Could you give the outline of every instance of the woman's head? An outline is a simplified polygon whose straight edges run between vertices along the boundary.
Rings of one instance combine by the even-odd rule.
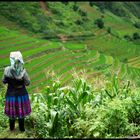
[[[19,60],[23,65],[24,63],[23,58],[21,52],[19,51],[14,51],[16,52],[11,52],[10,55],[10,62],[12,58],[14,60]]]
[[[20,51],[15,51],[17,52],[11,52],[10,55],[10,61],[12,69],[15,70],[16,74],[19,75],[20,75],[20,74],[23,70],[23,65],[24,63],[22,55]]]

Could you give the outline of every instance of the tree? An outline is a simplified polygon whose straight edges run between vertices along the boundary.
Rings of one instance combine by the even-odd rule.
[[[77,21],[76,19],[75,23],[78,25],[82,25],[84,23],[82,21],[78,19]]]
[[[140,36],[136,31],[133,35],[133,40],[135,40],[140,39]]]
[[[132,41],[132,39],[130,35],[124,35],[124,38],[129,41]]]
[[[95,20],[95,24],[100,28],[104,28],[104,23],[102,19],[100,18],[99,18]]]
[[[108,27],[107,30],[107,31],[110,35],[111,31],[111,27]]]
[[[70,4],[69,3],[68,1],[63,1],[62,3],[66,5]]]
[[[92,8],[94,4],[94,2],[90,1],[89,4]]]
[[[140,23],[138,22],[137,22],[133,24],[135,27],[140,29]]]
[[[76,11],[80,8],[75,4],[73,6],[73,10]]]
[[[87,12],[83,11],[80,9],[79,8],[79,12],[81,16],[87,16]]]

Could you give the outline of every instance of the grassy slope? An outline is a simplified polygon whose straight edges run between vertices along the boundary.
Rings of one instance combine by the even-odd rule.
[[[59,79],[63,80],[62,81],[64,85],[65,84],[71,81],[72,77],[71,73],[73,68],[76,68],[77,72],[83,69],[86,69],[88,77],[89,77],[88,81],[92,81],[92,76],[97,73],[105,73],[107,72],[105,71],[110,69],[99,68],[100,66],[113,64],[114,62],[113,57],[102,54],[98,55],[97,50],[89,50],[88,52],[84,51],[85,45],[83,44],[76,44],[68,42],[64,43],[57,42],[51,41],[47,41],[35,38],[20,34],[19,32],[15,32],[2,27],[0,28],[2,37],[3,39],[1,43],[0,42],[1,55],[0,57],[4,59],[4,60],[0,62],[1,68],[0,75],[2,76],[4,66],[9,64],[9,55],[10,51],[14,51],[18,49],[18,50],[22,51],[23,56],[25,61],[25,67],[29,73],[32,82],[30,88],[29,86],[29,90],[37,91],[38,89],[43,87],[47,85],[51,80],[53,76],[52,71],[54,71],[57,75],[57,77],[63,77]],[[22,41],[25,36],[27,38],[26,42],[24,39],[25,44],[22,44],[21,39]],[[10,38],[8,37],[11,36],[13,37],[7,41],[6,38]],[[55,51],[55,49],[59,48],[60,47],[59,51]],[[14,36],[18,36],[15,40]],[[44,53],[44,51],[46,51],[49,50],[48,52]],[[13,43],[8,43],[9,41]],[[30,43],[30,39],[31,41],[31,46]],[[3,34],[5,34],[5,36],[2,35]],[[98,39],[97,42],[99,42]],[[42,45],[39,44],[42,43]],[[18,42],[16,41],[19,40]]]
[[[139,30],[133,26],[131,20],[121,18],[113,14],[109,11],[105,11],[103,14],[96,6],[90,7],[88,2],[79,2],[77,3],[82,10],[87,12],[87,15],[89,19],[89,22],[84,22],[83,26],[77,26],[73,24],[75,20],[83,18],[78,14],[80,13],[72,11],[73,2],[69,3],[69,7],[64,5],[59,2],[56,3],[50,3],[51,9],[56,9],[61,12],[61,16],[59,17],[54,13],[50,10],[51,15],[54,20],[54,24],[48,22],[48,26],[54,30],[57,28],[59,21],[63,21],[64,25],[61,29],[68,33],[76,35],[80,34],[84,34],[89,30],[89,31],[95,34],[95,36],[92,36],[88,39],[84,40],[80,40],[83,44],[78,45],[79,39],[75,41],[69,41],[65,43],[58,43],[53,41],[51,42],[46,40],[42,40],[35,38],[33,33],[28,31],[24,27],[23,29],[17,25],[17,23],[12,22],[6,19],[5,17],[1,16],[2,19],[0,23],[1,27],[1,40],[0,44],[1,54],[1,58],[6,59],[1,62],[1,66],[8,65],[9,61],[9,55],[10,51],[18,50],[22,51],[25,59],[28,64],[26,65],[30,75],[33,80],[33,84],[37,83],[39,80],[43,87],[46,84],[45,79],[46,67],[54,70],[60,77],[62,76],[65,83],[71,79],[71,77],[68,72],[72,69],[73,66],[77,67],[77,70],[83,69],[86,65],[84,63],[75,60],[75,57],[83,53],[69,55],[72,51],[76,50],[82,52],[86,45],[88,50],[98,51],[104,55],[104,54],[118,58],[122,61],[122,60],[126,59],[130,60],[138,56],[139,56],[139,46],[131,42],[128,42],[122,38],[126,33],[131,34],[135,32],[139,32]],[[93,21],[102,16],[104,16],[105,28],[103,29],[98,29],[93,23]],[[52,48],[56,48],[61,46],[60,55],[54,52],[55,53],[48,52],[46,57],[40,57],[41,55],[45,55],[44,51]],[[119,35],[120,39],[112,35],[107,33],[106,29],[108,26],[111,27],[113,34]],[[129,66],[139,67],[139,63],[136,59],[133,63],[129,63]],[[6,27],[11,30],[7,32],[4,30],[6,29],[2,30],[2,27]],[[62,54],[66,54],[64,53],[68,54],[64,60],[63,59]],[[30,63],[34,67],[34,72],[32,72],[32,68],[30,68]],[[21,32],[19,33],[12,31],[13,29]],[[36,68],[40,68],[39,72],[35,71]],[[63,67],[59,67],[61,63],[64,63]],[[84,26],[88,29],[87,31],[84,31]],[[107,62],[108,58],[107,57],[103,63]],[[91,59],[91,56],[86,60],[88,63],[88,59]],[[68,74],[68,78],[64,77]],[[137,17],[132,16],[133,19]],[[76,27],[76,31],[70,29],[75,29]],[[0,73],[2,76],[2,70]],[[95,63],[92,64],[96,66]],[[67,49],[67,53],[65,52]],[[85,57],[83,54],[83,58]],[[76,65],[73,63],[77,63]],[[90,67],[86,70],[90,69]],[[61,74],[63,71],[63,75]]]
[[[106,27],[111,27],[113,34],[115,34],[119,36],[121,38],[119,39],[114,36],[113,36],[106,33],[102,38],[100,33],[99,31],[99,36],[97,33],[95,39],[88,39],[83,42],[87,44],[90,46],[94,49],[98,50],[113,56],[115,55],[117,57],[121,60],[125,58],[129,59],[139,55],[139,50],[140,50],[139,46],[134,44],[135,43],[125,41],[123,38],[123,36],[127,34],[131,35],[135,32],[136,32],[140,33],[140,30],[134,27],[131,21],[125,18],[121,18],[115,15],[109,11],[105,10],[105,13],[101,13],[96,6],[90,7],[88,3],[80,3],[82,9],[85,10],[91,19],[95,19],[102,16],[101,15],[105,16],[104,17],[103,19]],[[136,19],[136,17],[132,16],[132,18]],[[104,32],[106,32],[105,30]]]
[[[0,58],[1,56],[3,61],[0,61],[0,78],[2,75],[3,70],[2,67],[9,64],[9,52],[12,50],[17,50],[17,48],[21,48],[22,53],[23,51],[23,56],[27,62],[25,66],[29,72],[31,78],[37,81],[36,85],[40,86],[40,89],[46,85],[46,82],[42,83],[38,84],[38,79],[43,79],[43,77],[45,82],[46,81],[44,72],[50,73],[46,69],[46,65],[48,66],[47,69],[53,65],[55,65],[51,68],[55,69],[60,68],[57,72],[61,71],[64,72],[63,78],[64,82],[70,81],[73,77],[69,76],[74,65],[73,66],[72,60],[75,59],[71,57],[71,50],[79,49],[83,48],[84,44],[78,45],[76,41],[76,45],[72,45],[72,43],[68,42],[64,45],[65,50],[55,53],[55,51],[48,54],[39,55],[39,56],[29,60],[28,56],[32,56],[33,54],[37,54],[40,49],[44,52],[44,48],[40,46],[41,39],[32,38],[34,34],[25,29],[18,27],[18,25],[14,23],[9,21],[1,16],[0,25],[0,39],[5,40],[0,42],[0,49],[1,51]],[[93,50],[94,53],[90,55],[84,55],[81,53],[75,53],[74,57],[80,56],[81,54],[84,56],[77,58],[81,61],[83,61],[85,56],[89,56],[89,59],[85,59],[86,60],[86,64],[90,64],[89,68],[85,65],[83,65],[83,68],[87,68],[86,70],[88,74],[88,78],[93,82],[94,81],[93,76],[93,72],[101,72],[92,68],[101,64],[112,64],[112,62],[117,62],[113,64],[114,66],[120,68],[122,72],[119,77],[125,78],[125,75],[132,74],[132,78],[136,77],[140,75],[140,71],[138,68],[140,68],[139,53],[139,46],[124,40],[120,40],[110,35],[106,35],[106,30],[99,30],[95,27],[90,30],[96,34],[95,38],[83,41],[83,43],[87,44],[90,50],[89,51]],[[126,34],[131,34],[135,32],[139,32],[139,30],[133,27],[131,22],[122,19],[118,17],[107,11],[106,11],[104,20],[106,25],[112,28],[113,32],[117,33],[121,37]],[[27,133],[20,133],[17,128],[14,133],[9,132],[8,128],[0,134],[0,138],[29,138]],[[95,19],[102,15],[102,13],[94,7],[89,7],[88,4],[83,3],[83,4],[80,3],[81,8],[87,11],[89,18]],[[127,71],[127,66],[123,64],[120,65],[119,59],[114,59],[110,56],[104,55],[105,54],[111,55],[121,59],[128,58],[128,63],[130,67],[129,67]],[[43,44],[47,44],[50,48],[63,45],[61,44],[49,41],[43,41],[42,40]],[[67,30],[71,32],[70,24],[67,19],[66,22],[67,26],[63,30],[69,29]],[[79,71],[81,66],[79,61],[74,61],[76,62],[75,66]],[[32,65],[35,69],[39,68],[41,70],[33,73],[31,65]],[[22,48],[30,48],[30,54],[26,49],[22,51]],[[93,55],[98,58],[94,63],[94,57],[90,57]],[[102,52],[102,55],[97,55],[96,51]],[[31,45],[28,41],[33,39],[34,40]],[[21,44],[22,41],[27,41],[27,44]],[[22,38],[27,37],[27,40],[26,40]],[[66,16],[69,14],[65,12]],[[65,73],[66,69],[69,71]],[[66,59],[63,61],[63,57]],[[1,52],[4,51],[5,49],[5,53]],[[10,29],[11,30],[7,30],[7,28]],[[15,38],[16,34],[18,36]],[[15,44],[20,44],[16,46]],[[93,63],[88,63],[93,61]],[[135,69],[131,67],[136,67]],[[16,30],[21,32],[14,31]],[[40,71],[43,73],[39,73]],[[31,76],[35,75],[35,77]],[[49,25],[52,27],[54,26]],[[10,48],[11,50],[7,49]],[[72,65],[69,67],[67,66]],[[39,66],[42,65],[42,67]]]

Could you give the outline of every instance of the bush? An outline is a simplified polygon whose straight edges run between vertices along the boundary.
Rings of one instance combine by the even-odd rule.
[[[132,86],[129,81],[125,83],[121,83],[116,75],[114,75],[111,77],[106,79],[107,82],[103,89],[96,90],[89,85],[84,79],[74,79],[72,87],[62,87],[60,81],[52,81],[52,86],[46,86],[40,93],[32,94],[31,97],[31,101],[32,111],[31,115],[27,117],[25,122],[28,127],[28,129],[32,130],[33,135],[37,138],[99,138],[105,138],[124,137],[132,135],[139,135],[140,127],[140,102],[140,89]],[[7,121],[6,117],[0,115],[0,120],[1,124],[0,131],[7,126]],[[2,103],[0,107],[1,111],[4,105],[2,96],[1,96],[0,100]],[[2,111],[0,114],[3,114]]]
[[[9,122],[8,117],[5,116],[4,111],[5,97],[6,90],[2,88],[1,87],[0,96],[0,104],[1,102],[0,107],[0,134],[1,132],[2,131],[7,127]]]
[[[26,28],[31,31],[36,32],[42,32],[40,31],[45,30],[45,26],[44,22],[42,27],[41,23],[42,23],[41,19],[46,19],[40,8],[38,3],[34,2],[35,3],[26,3],[22,2],[20,3],[16,2],[8,3],[3,2],[2,6],[1,4],[0,14],[4,16],[8,19],[15,22],[20,26]]]
[[[61,11],[57,10],[59,9],[51,8],[51,12],[54,14],[59,15],[57,16],[62,16],[62,15]]]
[[[82,25],[83,23],[83,21],[78,19],[77,21],[76,19],[75,23],[78,25]]]
[[[128,111],[128,115],[129,123],[133,123],[137,125],[138,127],[140,124],[140,116],[139,118],[140,114],[140,107],[139,109],[140,103],[139,104],[140,98],[140,94],[139,96],[138,91],[135,91],[135,93],[134,91],[131,97],[132,98],[128,98],[129,100],[128,105],[127,103],[126,107]]]
[[[133,24],[136,28],[140,29],[140,23],[138,22],[137,22]]]
[[[123,17],[127,16],[127,15],[125,11],[125,10],[120,7],[114,7],[116,8],[112,8],[112,12],[117,15]]]
[[[128,61],[127,57],[126,59],[125,57],[122,61],[123,63],[127,63]]]
[[[87,12],[83,11],[80,9],[79,8],[79,12],[81,16],[87,16]]]
[[[69,3],[68,1],[63,1],[62,3],[66,5],[70,4]]]
[[[104,28],[104,23],[102,19],[103,18],[98,18],[100,19],[96,19],[94,23],[100,28]]]
[[[140,35],[136,32],[135,32],[132,37],[134,41],[135,40],[140,39]]]
[[[111,31],[111,27],[108,27],[107,30],[107,31],[110,35]]]
[[[124,35],[124,38],[129,41],[132,41],[132,39],[130,35]]]
[[[76,11],[78,11],[79,7],[75,4],[73,6],[73,10]]]
[[[92,8],[94,4],[94,2],[90,1],[89,4]]]

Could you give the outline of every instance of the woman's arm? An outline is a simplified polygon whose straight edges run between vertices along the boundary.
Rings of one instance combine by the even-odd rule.
[[[30,79],[25,69],[25,72],[23,76],[24,83],[26,86],[30,85]]]
[[[8,83],[7,79],[5,75],[6,74],[3,74],[2,81],[4,84]]]
[[[7,66],[4,70],[4,75],[3,73],[2,81],[4,84],[8,83],[8,80],[6,76],[7,70]]]

